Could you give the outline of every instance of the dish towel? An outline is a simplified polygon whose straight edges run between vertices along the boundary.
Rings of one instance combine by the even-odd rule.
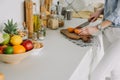
[[[91,46],[89,50],[88,50],[86,54],[76,69],[71,76],[69,80],[91,80],[90,77],[91,79],[91,74],[92,72],[95,68],[102,58],[104,54],[103,40],[102,33],[101,33],[96,37],[94,38],[94,42],[93,46]]]

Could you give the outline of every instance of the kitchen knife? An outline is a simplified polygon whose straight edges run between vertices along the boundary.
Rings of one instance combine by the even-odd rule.
[[[85,22],[76,27],[77,28],[82,28],[90,24],[90,21],[91,23],[94,18],[93,16],[93,18],[89,18],[88,21]]]
[[[81,28],[86,26],[90,24],[90,23],[91,22],[87,21],[83,23],[76,27],[80,27]]]

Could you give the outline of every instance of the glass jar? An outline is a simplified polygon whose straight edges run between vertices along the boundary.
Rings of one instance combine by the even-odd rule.
[[[59,27],[63,27],[64,25],[64,16],[60,15],[58,15]]]
[[[46,27],[43,25],[41,25],[41,30],[40,28],[37,32],[37,39],[40,40],[44,40],[44,39],[46,36]]]
[[[58,29],[59,27],[59,23],[57,15],[51,15],[48,21],[48,28],[54,29]]]
[[[37,32],[34,32],[33,35],[32,40],[37,41],[38,40],[37,36]]]
[[[66,12],[67,20],[71,20],[72,18],[72,11],[70,10],[66,10]]]

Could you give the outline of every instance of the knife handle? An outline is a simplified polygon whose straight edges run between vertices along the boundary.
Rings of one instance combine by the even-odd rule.
[[[92,17],[88,19],[88,22],[93,22],[97,20],[97,17],[95,20],[95,17]]]
[[[83,27],[78,26],[76,27],[74,28],[76,29],[81,29]]]

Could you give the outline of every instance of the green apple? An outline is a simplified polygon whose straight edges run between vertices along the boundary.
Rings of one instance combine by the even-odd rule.
[[[1,43],[4,45],[9,43],[10,39],[10,35],[6,33],[4,33],[3,36],[4,41]]]

